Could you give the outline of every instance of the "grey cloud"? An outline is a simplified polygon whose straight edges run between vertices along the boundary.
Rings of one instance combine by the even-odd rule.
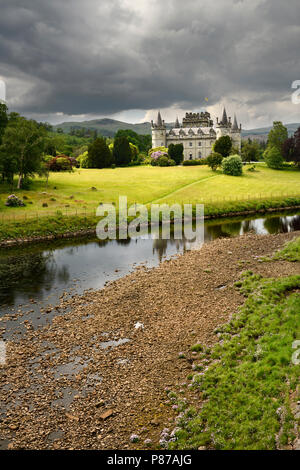
[[[281,0],[218,0],[214,2],[185,0],[146,1],[122,0],[74,0],[68,1],[0,0],[0,74],[8,78],[8,97],[13,99],[18,91],[17,108],[22,113],[110,114],[129,109],[149,109],[161,107],[175,106],[189,109],[203,102],[204,97],[208,97],[211,105],[223,100],[238,99],[242,104],[256,105],[260,114],[265,103],[274,101],[279,102],[286,97],[291,82],[299,77],[298,53],[300,14],[297,0],[288,0],[283,6]],[[18,90],[10,85],[9,78],[19,79],[20,84]],[[28,91],[25,86],[28,82],[32,86]]]

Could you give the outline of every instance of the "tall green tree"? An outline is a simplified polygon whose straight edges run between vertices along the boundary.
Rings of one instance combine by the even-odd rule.
[[[179,144],[170,144],[168,148],[168,154],[170,158],[174,160],[177,165],[179,165],[183,160],[183,144],[181,143]]]
[[[269,168],[276,169],[281,169],[283,165],[284,161],[282,154],[282,152],[276,147],[275,146],[271,147],[268,146],[264,153],[264,158]]]
[[[214,145],[214,152],[221,154],[224,157],[230,156],[229,155],[232,148],[232,141],[230,137],[228,136],[223,136],[216,140],[216,141]]]
[[[0,144],[1,146],[3,136],[7,125],[8,123],[8,115],[7,113],[8,109],[6,105],[1,103],[0,104]]]
[[[273,123],[273,127],[270,131],[268,135],[268,144],[267,144],[269,148],[276,147],[281,153],[283,144],[288,137],[288,133],[287,128],[283,125],[281,121],[274,121]]]
[[[220,153],[214,152],[212,152],[207,158],[207,163],[210,168],[214,171],[216,171],[219,166],[221,166],[223,158],[223,157]]]
[[[113,158],[111,153],[108,147],[105,139],[99,136],[95,141],[90,144],[88,148],[88,153],[87,164],[88,168],[107,168],[111,166],[113,162]]]
[[[127,137],[123,136],[122,136],[115,138],[114,142],[113,155],[115,162],[116,166],[124,166],[128,165],[131,161],[132,157],[132,154],[130,146]]]
[[[13,173],[18,173],[18,189],[22,188],[24,179],[37,173],[42,170],[42,158],[46,140],[47,131],[43,126],[39,126],[37,122],[19,116],[13,115],[9,121],[2,139],[1,151],[1,155],[4,156],[4,171],[7,171],[8,166]]]
[[[147,134],[147,135],[138,134],[134,131],[129,129],[121,130],[120,128],[115,135],[115,139],[116,138],[123,136],[127,137],[128,141],[132,143],[138,147],[139,151],[147,153],[151,147],[152,145],[152,140],[151,135]]]
[[[249,162],[252,161],[258,161],[260,158],[262,154],[262,149],[258,142],[255,140],[251,141],[251,139],[248,139],[248,141],[242,141],[242,146],[241,153],[243,161]]]
[[[286,161],[292,162],[297,166],[300,168],[300,127],[299,127],[293,136],[285,140],[283,144],[282,149],[283,156]]]

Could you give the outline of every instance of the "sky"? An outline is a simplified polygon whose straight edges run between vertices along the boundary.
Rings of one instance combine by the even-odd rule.
[[[300,122],[300,105],[292,102],[292,83],[300,78],[299,60],[300,18],[299,0],[213,0],[93,0],[0,0],[0,80],[6,84],[6,98],[9,109],[31,118],[56,124],[65,121],[79,121],[106,117],[134,123],[155,119],[159,108],[166,122],[174,121],[177,115],[181,120],[185,112],[207,110],[215,117],[220,116],[224,105],[231,116],[235,113],[245,129],[267,126],[277,119],[286,123]]]

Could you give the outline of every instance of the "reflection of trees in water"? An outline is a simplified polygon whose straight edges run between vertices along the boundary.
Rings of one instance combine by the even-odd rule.
[[[218,238],[227,237],[225,238],[236,236],[240,234],[242,223],[241,221],[237,221],[235,222],[218,224],[214,225],[210,225],[210,224],[205,226],[205,239],[206,241],[213,240]]]
[[[296,216],[291,218],[287,217],[275,217],[269,218],[264,221],[264,226],[267,231],[271,234],[278,233],[286,233],[291,231],[300,230],[300,216]]]
[[[154,239],[153,242],[153,254],[157,253],[160,261],[161,261],[164,255],[166,255],[168,246],[175,246],[177,252],[178,251],[185,251],[187,248],[188,243],[189,245],[189,241],[184,238],[180,239],[173,239],[175,238],[168,239],[164,239],[160,238],[158,239]]]
[[[56,278],[65,283],[69,278],[68,270],[66,266],[58,269],[53,258],[52,252],[26,252],[18,256],[16,255],[11,256],[7,255],[0,257],[0,302],[4,301],[7,303],[13,304],[18,293],[23,292],[29,295],[33,295],[37,294],[44,288],[50,291]]]

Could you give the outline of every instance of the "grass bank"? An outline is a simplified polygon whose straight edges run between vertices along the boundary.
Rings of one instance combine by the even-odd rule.
[[[282,448],[295,439],[294,427],[296,420],[291,410],[292,401],[299,400],[299,383],[300,365],[293,363],[293,342],[300,339],[299,313],[300,309],[300,276],[292,276],[273,279],[264,278],[249,271],[243,274],[241,279],[236,285],[246,297],[245,304],[229,323],[217,330],[221,340],[210,351],[200,345],[191,348],[198,353],[199,371],[189,377],[192,381],[192,389],[198,391],[200,399],[199,407],[190,407],[178,422],[177,440],[169,445],[173,449],[189,449],[202,447],[218,449],[268,450]],[[300,237],[274,256],[274,259],[282,259],[290,261],[300,261]]]
[[[57,211],[56,215],[39,217],[41,216],[33,214],[23,219],[17,218],[2,221],[0,228],[0,242],[4,242],[8,240],[22,242],[22,240],[30,241],[46,239],[57,239],[64,236],[69,238],[76,237],[87,234],[95,234],[96,226],[101,218],[95,216],[94,212],[90,213],[84,212],[80,214],[71,214],[67,212]],[[267,213],[268,211],[300,208],[300,197],[290,197],[286,198],[281,198],[265,200],[239,201],[224,203],[225,202],[205,204],[205,218],[210,219],[246,215],[244,216],[260,213]],[[149,223],[151,220],[149,209]],[[118,210],[116,212],[118,217]]]
[[[257,171],[248,173],[246,166],[242,177],[225,176],[220,172],[212,172],[207,166],[189,167],[175,167],[161,168],[148,166],[97,170],[88,170],[78,169],[71,173],[51,173],[48,186],[43,179],[35,179],[30,190],[14,191],[17,196],[24,200],[26,207],[9,208],[5,206],[5,202],[11,191],[4,185],[0,184],[0,240],[49,237],[58,237],[63,235],[94,230],[99,219],[95,217],[96,208],[102,203],[114,203],[117,210],[119,195],[127,196],[128,204],[142,203],[150,207],[151,203],[168,204],[203,203],[205,207],[205,216],[209,218],[251,214],[276,209],[300,206],[299,184],[300,180],[300,172],[292,169],[276,171],[259,164]]]

